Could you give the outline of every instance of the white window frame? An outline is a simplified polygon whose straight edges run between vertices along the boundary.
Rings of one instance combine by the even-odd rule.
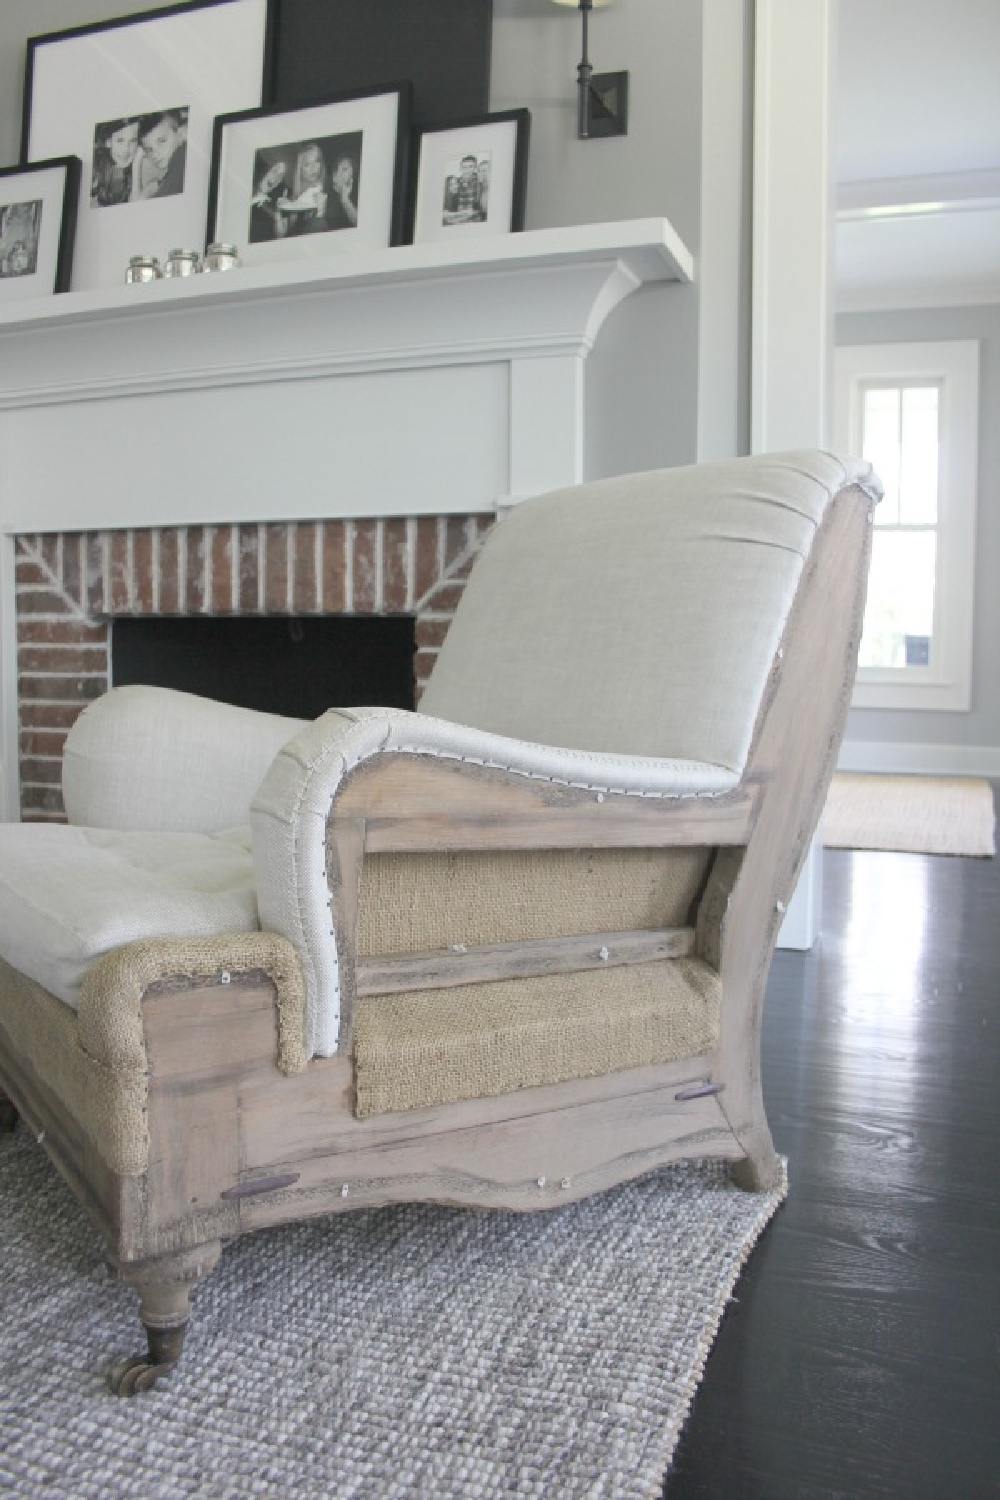
[[[979,342],[975,340],[840,346],[835,355],[834,419],[835,443],[840,452],[860,454],[863,389],[871,381],[906,384],[923,381],[940,383],[940,461],[936,575],[931,665],[924,667],[858,669],[852,702],[853,707],[958,711],[968,711],[971,704],[979,401]]]

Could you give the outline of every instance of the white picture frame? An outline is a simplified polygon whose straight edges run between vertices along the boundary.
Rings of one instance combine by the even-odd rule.
[[[526,192],[530,113],[524,108],[423,129],[416,136],[416,181],[412,219],[413,243],[447,242],[518,232],[523,228]]]
[[[373,90],[347,92],[302,108],[256,109],[218,118],[216,122],[209,206],[208,238],[238,245],[245,266],[327,258],[387,247],[400,242],[405,208],[406,149],[409,137],[410,85],[404,81]]]
[[[71,153],[84,162],[71,285],[74,290],[108,287],[124,282],[129,257],[140,254],[164,258],[172,248],[202,249],[209,186],[214,116],[261,103],[269,20],[269,0],[189,0],[183,4],[29,39],[26,65],[21,164]]]
[[[0,309],[18,302],[65,291],[69,283],[81,169],[80,159],[72,156],[0,170]]]

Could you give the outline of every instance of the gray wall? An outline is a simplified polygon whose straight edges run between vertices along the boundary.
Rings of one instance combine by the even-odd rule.
[[[979,436],[979,467],[972,704],[968,713],[873,710],[852,710],[848,727],[848,741],[992,748],[1000,748],[1000,589],[997,584],[997,561],[1000,556],[1000,363],[1000,304],[977,307],[957,307],[841,314],[837,321],[837,345],[970,339],[981,341]]]
[[[700,220],[702,0],[632,0],[593,15],[590,52],[597,71],[628,68],[631,75],[631,123],[627,138],[581,142],[576,138],[576,67],[580,54],[579,14],[544,0],[495,0],[491,104],[496,110],[527,104],[533,115],[526,228],[534,228],[664,215],[697,256]],[[610,318],[587,368],[588,438],[586,464],[589,476],[694,461],[697,438],[698,293],[694,285],[650,287],[628,299]],[[22,83],[26,37],[152,8],[153,0],[0,0],[0,164],[15,163],[19,149]]]
[[[701,128],[702,0],[632,0],[591,16],[590,55],[596,71],[630,70],[630,123],[627,137],[580,142],[576,134],[576,66],[580,57],[580,15],[544,0],[495,0],[491,108],[502,109],[526,103],[533,113],[526,228],[534,228],[664,215],[697,257],[701,208]],[[627,299],[610,318],[587,365],[587,475],[591,477],[695,461],[697,438],[698,293],[696,286],[649,287]]]

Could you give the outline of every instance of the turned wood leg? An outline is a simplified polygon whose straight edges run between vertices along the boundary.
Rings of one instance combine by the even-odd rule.
[[[18,1112],[12,1100],[0,1088],[0,1133],[13,1131],[19,1117]]]
[[[729,1176],[735,1185],[748,1192],[765,1192],[776,1186],[781,1178],[781,1165],[774,1148],[767,1124],[757,1127],[751,1132],[741,1138],[740,1142],[747,1153],[746,1157],[732,1165]]]
[[[218,1260],[221,1248],[218,1240],[189,1250],[146,1261],[118,1266],[119,1278],[134,1289],[140,1297],[140,1317],[146,1332],[148,1354],[114,1362],[108,1374],[108,1386],[115,1394],[129,1396],[150,1389],[175,1366],[180,1357],[190,1314],[190,1294],[197,1282],[211,1272]]]

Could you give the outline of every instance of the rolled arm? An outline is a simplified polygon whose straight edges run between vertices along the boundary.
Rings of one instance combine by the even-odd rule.
[[[533,744],[486,733],[428,716],[387,709],[332,710],[289,741],[277,755],[256,794],[251,811],[255,873],[261,925],[290,939],[301,957],[307,988],[307,1049],[314,1055],[332,1055],[339,1043],[344,961],[354,934],[345,930],[343,889],[352,885],[355,901],[363,852],[367,849],[521,848],[661,841],[649,826],[666,820],[648,817],[658,807],[677,833],[677,814],[701,805],[710,816],[686,841],[709,842],[727,824],[733,843],[746,836],[747,808],[732,796],[740,779],[727,768],[694,762],[608,755]]]

